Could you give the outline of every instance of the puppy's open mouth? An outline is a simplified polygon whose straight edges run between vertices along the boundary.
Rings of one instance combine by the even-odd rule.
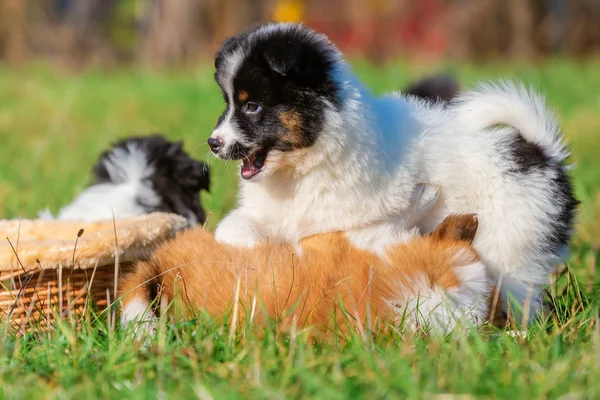
[[[260,173],[265,163],[265,161],[269,152],[269,148],[261,148],[261,149],[254,151],[247,156],[242,158],[241,177],[246,180],[250,179]]]

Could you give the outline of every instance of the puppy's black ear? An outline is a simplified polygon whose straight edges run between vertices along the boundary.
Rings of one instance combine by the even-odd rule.
[[[276,74],[301,86],[313,88],[317,88],[325,84],[328,80],[333,61],[332,50],[309,38],[301,38],[295,41],[293,37],[286,37],[275,40],[269,41],[267,46],[263,52],[263,56],[270,69]]]
[[[203,189],[210,193],[210,173],[208,167],[202,162],[189,158],[187,160],[183,161],[178,164],[176,174],[178,182],[183,186],[194,192],[199,192]]]
[[[298,63],[297,56],[298,55],[291,51],[286,52],[280,45],[276,45],[278,46],[273,46],[267,50],[264,54],[265,61],[266,61],[272,71],[282,76],[287,76],[293,69],[300,70]]]

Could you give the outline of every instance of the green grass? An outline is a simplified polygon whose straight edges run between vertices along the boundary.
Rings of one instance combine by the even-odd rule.
[[[403,86],[410,79],[435,69],[453,72],[467,86],[482,78],[517,77],[546,93],[551,104],[556,107],[574,154],[574,177],[578,197],[582,200],[576,237],[573,241],[570,273],[557,284],[557,315],[532,327],[526,340],[519,340],[490,328],[444,339],[385,334],[312,344],[303,331],[295,334],[247,327],[232,341],[226,326],[217,326],[205,318],[173,326],[163,322],[157,341],[149,351],[136,350],[120,333],[108,329],[105,318],[85,322],[81,328],[62,323],[53,333],[18,338],[9,333],[0,334],[0,392],[4,398],[212,398],[256,397],[261,398],[431,398],[444,393],[470,394],[475,397],[556,398],[569,393],[569,399],[600,398],[600,300],[593,289],[598,279],[592,269],[600,241],[600,160],[600,64],[557,60],[538,66],[451,65],[423,68],[400,63],[377,68],[356,61],[356,69],[367,84],[379,92]],[[157,73],[123,70],[112,72],[88,71],[79,75],[60,73],[40,65],[18,70],[0,67],[0,208],[5,218],[32,217],[46,205],[55,211],[88,183],[89,171],[99,153],[114,140],[128,134],[161,131],[174,139],[183,139],[188,150],[195,156],[210,161],[214,179],[211,193],[202,197],[206,209],[212,211],[211,227],[234,205],[238,168],[210,159],[205,142],[223,106],[210,68],[174,73]]]

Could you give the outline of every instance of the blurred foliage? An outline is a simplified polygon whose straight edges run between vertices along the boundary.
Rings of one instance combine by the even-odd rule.
[[[126,51],[135,47],[137,43],[138,37],[136,29],[137,22],[139,18],[136,4],[137,0],[121,0],[115,6],[113,19],[109,26],[109,38],[116,48],[122,51]]]
[[[304,15],[305,9],[305,5],[303,1],[299,0],[282,0],[278,2],[273,14],[273,20],[281,22],[297,22],[302,21]]]
[[[371,62],[385,62],[398,57],[437,60],[445,58],[475,60],[494,58],[535,60],[556,53],[579,56],[597,55],[600,51],[600,0],[352,0],[148,0],[0,0],[0,60],[18,63],[42,57],[79,67],[91,64],[113,65],[135,60],[153,66],[169,66],[194,63],[201,59],[211,57],[219,43],[226,37],[257,23],[272,21],[301,21],[327,34],[345,52],[368,58]]]

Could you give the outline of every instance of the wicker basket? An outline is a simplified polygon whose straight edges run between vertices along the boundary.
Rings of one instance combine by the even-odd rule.
[[[103,311],[116,297],[119,276],[130,268],[132,261],[147,258],[157,244],[170,237],[186,226],[186,220],[176,214],[155,213],[133,218],[95,222],[39,220],[0,220],[0,232],[5,241],[0,246],[0,318],[11,323],[13,327],[22,332],[32,326],[48,326],[58,315],[63,316],[80,314],[93,305]]]

